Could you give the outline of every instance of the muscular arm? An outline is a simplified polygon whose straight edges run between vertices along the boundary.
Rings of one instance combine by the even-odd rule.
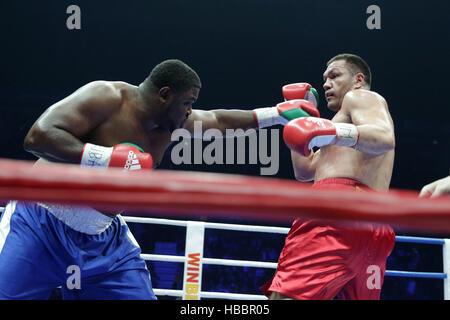
[[[383,98],[376,93],[364,90],[355,90],[348,93],[343,100],[342,111],[349,114],[352,123],[357,127],[359,134],[358,142],[354,149],[370,154],[379,155],[387,152],[395,148],[395,141],[394,126],[385,101]]]
[[[220,130],[225,135],[227,129],[242,129],[245,131],[252,128],[257,128],[257,124],[252,110],[229,110],[219,109],[210,111],[200,110],[193,110],[191,114],[183,127],[193,134],[194,132],[194,121],[202,121],[202,130],[205,130],[213,128]]]
[[[120,107],[120,96],[111,84],[103,81],[97,81],[88,84],[79,89],[69,96],[49,107],[32,126],[25,138],[24,145],[25,150],[32,153],[38,157],[57,162],[77,163],[79,162],[84,143],[81,139],[110,116],[114,112]]]

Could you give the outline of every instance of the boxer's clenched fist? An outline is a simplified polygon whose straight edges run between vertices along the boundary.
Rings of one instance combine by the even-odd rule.
[[[253,110],[256,121],[259,128],[263,128],[278,125],[285,125],[289,121],[298,118],[311,116],[314,117],[320,117],[320,114],[317,108],[318,102],[318,95],[316,90],[308,83],[296,83],[287,85],[282,88],[282,92],[285,99],[285,102],[277,104],[275,107],[261,108],[255,109]]]
[[[306,83],[294,83],[283,86],[282,90],[283,96],[286,101],[298,99],[303,99],[308,101],[318,107],[319,96],[315,88],[313,88],[310,84]]]
[[[284,128],[283,133],[283,138],[286,144],[290,149],[295,151],[305,157],[309,156],[313,147],[321,147],[327,145],[333,145],[350,147],[354,147],[357,143],[359,135],[356,125],[345,123],[334,123],[331,121],[326,119],[310,117],[306,117],[290,121]]]

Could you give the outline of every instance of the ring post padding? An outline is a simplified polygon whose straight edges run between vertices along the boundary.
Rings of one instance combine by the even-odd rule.
[[[203,222],[188,221],[187,225],[186,234],[185,259],[183,282],[183,300],[200,300],[201,286],[203,258],[204,237],[205,229],[205,223]]]
[[[444,239],[443,252],[443,272],[447,274],[447,276],[444,280],[444,300],[450,300],[450,278],[449,280],[450,272],[450,239]]]

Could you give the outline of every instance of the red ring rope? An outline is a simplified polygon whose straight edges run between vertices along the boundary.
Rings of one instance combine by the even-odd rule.
[[[163,170],[129,173],[114,168],[105,171],[82,169],[75,165],[57,164],[34,167],[31,162],[12,160],[0,160],[0,200],[17,200],[83,204],[116,211],[123,210],[141,214],[155,212],[173,215],[188,214],[226,217],[232,215],[248,218],[282,222],[290,222],[297,217],[330,219],[335,220],[355,220],[390,224],[394,227],[425,231],[450,233],[450,197],[428,199],[418,198],[418,192],[402,190],[395,190],[388,192],[358,193],[341,190],[324,190],[312,189],[306,184],[288,180],[213,173],[200,173]]]

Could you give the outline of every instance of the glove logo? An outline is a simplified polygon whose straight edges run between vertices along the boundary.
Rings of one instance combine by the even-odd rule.
[[[124,167],[124,170],[131,171],[135,170],[139,170],[141,169],[141,165],[140,164],[137,156],[134,152],[130,150],[128,154],[128,158]]]
[[[307,117],[308,121],[309,121],[324,129],[327,128],[327,127],[324,122],[320,119],[312,117],[308,118]]]

